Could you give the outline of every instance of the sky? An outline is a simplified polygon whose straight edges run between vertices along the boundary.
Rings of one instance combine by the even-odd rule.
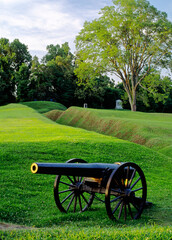
[[[74,39],[82,28],[85,21],[90,21],[98,17],[98,14],[101,8],[112,4],[112,0],[0,0],[0,38],[7,38],[11,42],[15,39],[19,39],[20,42],[27,45],[28,49],[32,56],[36,55],[41,59],[46,53],[46,46],[52,44],[56,45],[57,44],[61,45],[65,42],[68,42],[72,52],[74,53],[75,49]],[[172,0],[149,0],[150,4],[155,6],[159,11],[165,11],[168,15],[168,19],[172,21]]]

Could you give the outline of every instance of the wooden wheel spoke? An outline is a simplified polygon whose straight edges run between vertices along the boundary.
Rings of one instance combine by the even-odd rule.
[[[100,198],[95,194],[95,198],[99,201],[105,203],[105,200],[103,200]]]
[[[65,190],[58,192],[59,194],[67,192],[73,191],[73,189],[68,189],[66,190]]]
[[[82,182],[83,177],[82,176],[79,178],[79,182]]]
[[[73,180],[72,180],[70,176],[67,176],[67,177],[74,186],[75,184]]]
[[[123,196],[119,196],[110,201],[110,203],[112,203],[116,201],[122,197]]]
[[[123,194],[124,192],[120,190],[114,189],[112,187],[111,191],[116,193]]]
[[[141,178],[142,177],[139,177],[130,188],[132,189],[138,182]]]
[[[74,213],[76,211],[77,199],[77,195],[75,195],[74,210]]]
[[[75,176],[73,176],[74,181],[75,183],[78,182]]]
[[[124,202],[125,201],[122,201],[121,206],[119,212],[118,219],[120,219],[122,213]]]
[[[128,205],[129,213],[132,219],[133,219],[133,215],[131,210],[130,203],[128,203]]]
[[[127,216],[127,212],[126,203],[124,203],[124,220],[126,221]]]
[[[88,204],[88,201],[87,200],[83,194],[82,192],[81,195],[84,201]]]
[[[78,196],[79,202],[80,210],[82,213],[82,205],[80,195]]]
[[[112,210],[112,214],[114,214],[122,202],[122,200],[120,200],[113,211]]]
[[[128,183],[129,175],[130,166],[128,166],[127,169],[127,173],[125,183],[125,187],[128,187]]]
[[[129,182],[128,186],[129,188],[131,184],[135,175],[136,171],[136,169],[134,169],[134,170],[131,177]]]
[[[75,196],[73,192],[73,195],[67,207],[66,211],[68,211],[73,201]]]
[[[62,200],[61,204],[62,204],[75,192],[71,192],[69,195]]]
[[[75,186],[70,184],[69,184],[62,181],[58,181],[63,184],[71,187],[71,186]]]
[[[136,192],[143,189],[143,187],[141,187],[139,188],[132,191],[132,192]]]

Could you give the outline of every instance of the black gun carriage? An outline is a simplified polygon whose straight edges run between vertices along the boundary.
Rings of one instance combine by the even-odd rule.
[[[54,184],[54,197],[57,206],[61,212],[67,212],[72,210],[74,212],[78,211],[82,212],[89,208],[95,198],[105,203],[107,213],[110,219],[119,219],[124,217],[125,221],[127,218],[138,219],[141,215],[146,203],[147,189],[146,180],[143,172],[137,164],[131,162],[110,164],[102,163],[88,163],[84,160],[80,159],[71,159],[64,163],[33,163],[31,166],[32,173],[49,174],[57,175]]]

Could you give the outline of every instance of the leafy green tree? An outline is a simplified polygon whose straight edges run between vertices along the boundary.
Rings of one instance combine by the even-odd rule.
[[[76,39],[77,59],[77,67],[75,71],[80,81],[85,83],[94,81],[96,77],[103,73],[111,72],[121,79],[125,90],[127,94],[132,111],[136,111],[136,95],[138,88],[144,79],[151,73],[152,69],[155,69],[159,67],[167,67],[168,69],[171,60],[172,38],[172,23],[167,20],[167,14],[163,12],[158,11],[155,7],[151,6],[149,2],[145,0],[113,0],[113,6],[106,7],[101,10],[101,16],[91,22],[85,22],[83,29],[80,32]]]
[[[109,88],[110,88],[111,83],[109,77],[105,76],[101,76],[99,77],[94,79],[94,81],[83,82],[79,82],[75,92],[75,94],[77,97],[77,98],[81,100],[82,104],[85,102],[88,103],[89,107],[103,107],[104,102],[105,98],[105,93],[107,93]],[[112,101],[112,100],[113,99],[109,100]]]
[[[12,67],[15,55],[12,51],[11,46],[9,40],[5,38],[1,38],[0,41],[0,97],[0,105],[10,102],[15,101],[14,90],[15,92],[15,85],[13,77],[13,67]]]
[[[170,93],[163,107],[163,112],[172,113],[172,87],[171,85],[170,92]]]
[[[43,57],[42,61],[46,66],[47,71],[48,81],[51,82],[51,99],[62,103],[67,106],[70,106],[74,100],[74,93],[76,86],[75,87],[76,78],[74,74],[74,57],[72,53],[71,54],[70,49],[67,42],[63,43],[65,44],[59,45],[52,45],[47,46],[47,49],[48,53]]]
[[[104,100],[103,105],[103,107],[106,109],[114,109],[116,106],[116,101],[117,99],[121,99],[123,94],[123,91],[120,91],[122,90],[117,88],[113,86],[109,87],[111,86],[105,88]]]
[[[37,57],[34,57],[33,61],[32,62],[31,72],[29,78],[29,91],[28,95],[30,100],[50,100],[51,96],[51,92],[52,86],[50,77],[48,75],[48,69],[46,65],[44,64],[40,64]]]
[[[57,56],[55,60],[50,61],[47,63],[48,75],[52,85],[52,97],[54,100],[59,102],[67,106],[70,106],[74,100],[74,93],[76,86],[75,87],[76,78],[73,71],[73,65],[71,59],[68,57],[64,58],[60,56]]]
[[[70,52],[70,49],[68,43],[66,42],[61,46],[61,48],[59,44],[55,45],[52,44],[48,45],[46,49],[47,49],[47,54],[42,58],[42,62],[45,63],[47,63],[52,60],[55,60],[57,56],[59,56],[65,58],[69,55],[73,56],[72,55]]]
[[[30,83],[29,78],[30,74],[30,70],[29,66],[28,66],[24,63],[23,62],[20,66],[18,71],[16,72],[15,77],[16,93],[17,97],[17,101],[22,102],[30,100],[28,95],[29,93],[29,87]]]
[[[172,81],[168,76],[162,77],[161,76],[159,72],[155,72],[145,77],[147,78],[142,81],[142,85],[138,87],[137,94],[137,109],[140,111],[144,111],[163,112],[171,112],[172,110],[171,100],[172,86]],[[120,88],[123,93],[121,94],[125,108],[129,109],[129,105],[127,95],[122,85],[120,84],[116,87]]]
[[[8,39],[4,38],[1,38],[0,41],[0,91],[1,97],[0,104],[2,104],[11,102],[15,101],[16,96],[19,92],[19,100],[22,94],[23,95],[26,93],[21,93],[23,81],[26,77],[25,71],[21,70],[20,68],[23,64],[27,65],[25,67],[29,68],[31,61],[31,56],[28,51],[26,46],[23,44],[17,39],[15,39],[11,44]],[[21,75],[23,72],[23,76]],[[29,77],[28,75],[27,73],[27,77]],[[21,84],[20,82],[21,79]]]
[[[32,58],[28,50],[28,47],[24,44],[23,44],[17,39],[15,39],[11,44],[12,53],[13,51],[15,54],[15,56],[13,60],[13,66],[15,71],[18,71],[20,67],[23,63],[27,65],[28,66],[30,66]]]
[[[143,95],[143,102],[146,103],[146,100],[144,99],[144,95],[147,95],[147,98],[153,98],[155,102],[156,103],[160,102],[165,103],[165,102],[169,96],[170,92],[170,89],[172,85],[172,81],[171,80],[168,76],[162,77],[161,76],[159,72],[155,72],[151,74],[145,77],[145,78],[140,85],[142,91],[146,90],[145,91]]]

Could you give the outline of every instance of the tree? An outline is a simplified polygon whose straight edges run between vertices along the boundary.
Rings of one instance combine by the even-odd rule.
[[[57,56],[63,57],[64,58],[68,56],[69,55],[73,55],[70,53],[70,49],[68,45],[68,42],[66,42],[61,46],[61,48],[59,44],[55,45],[51,44],[46,47],[47,51],[48,51],[46,55],[42,58],[42,62],[45,63],[46,63],[52,60],[55,60]]]
[[[48,77],[52,87],[51,98],[66,105],[66,106],[70,106],[74,100],[74,96],[76,77],[74,74],[74,57],[72,53],[71,54],[70,49],[67,42],[66,42],[60,46],[58,44],[54,46],[53,44],[47,46],[48,53],[43,57],[42,62],[47,65],[45,66],[47,67]]]
[[[156,71],[145,77],[145,78],[142,82],[141,86],[138,87],[137,94],[137,109],[140,111],[144,111],[163,112],[170,112],[172,111],[171,106],[172,80],[167,76],[162,77],[158,71]],[[123,83],[121,83],[116,86],[119,88],[123,91],[121,97],[123,101],[123,104],[126,109],[129,109],[129,104],[128,99],[126,95],[127,95],[122,84]]]
[[[21,87],[22,84],[24,88],[23,79],[24,78],[26,78],[26,72],[20,69],[21,65],[23,68],[22,64],[25,64],[25,68],[29,68],[30,66],[31,60],[31,56],[28,51],[26,46],[23,44],[17,39],[15,39],[11,44],[8,39],[4,38],[1,38],[0,41],[0,93],[1,97],[0,104],[3,104],[15,101],[16,95],[18,92],[20,96],[25,93],[21,93],[22,88]],[[20,85],[20,81],[21,79],[22,83]],[[24,76],[21,75],[23,72]],[[18,87],[20,88],[18,91]],[[29,78],[28,74],[27,77]]]
[[[12,51],[9,40],[5,38],[1,38],[0,41],[0,97],[0,105],[10,102],[15,100],[14,94],[15,86],[13,73],[13,69],[12,65],[14,60],[15,55]]]
[[[96,19],[91,22],[85,22],[83,29],[80,32],[76,39],[77,58],[76,62],[77,66],[75,72],[81,82],[86,82],[94,81],[95,77],[101,74],[111,72],[121,79],[125,90],[128,96],[130,105],[132,111],[136,111],[136,92],[142,81],[151,73],[152,69],[155,69],[159,67],[169,67],[171,58],[172,40],[172,24],[169,20],[168,22],[166,13],[158,11],[155,7],[151,6],[147,0],[113,0],[114,5],[102,9],[100,18]]]
[[[20,66],[18,71],[16,72],[15,77],[16,91],[17,101],[22,102],[30,100],[28,95],[29,93],[29,87],[30,83],[29,78],[30,74],[30,70],[29,66],[28,66],[24,63],[23,62]]]
[[[82,106],[84,102],[88,103],[88,106],[91,107],[97,107],[95,108],[103,107],[104,102],[105,100],[107,105],[107,99],[105,99],[105,93],[107,93],[109,89],[110,92],[111,83],[109,77],[105,76],[100,76],[100,77],[93,79],[95,80],[91,82],[87,82],[87,84],[79,82],[77,89],[76,87],[75,95],[82,101]],[[115,106],[115,102],[114,100],[114,104]],[[110,100],[113,101],[113,99]]]
[[[51,97],[51,93],[52,85],[50,76],[48,74],[48,69],[46,65],[44,64],[40,64],[37,57],[34,57],[32,63],[31,72],[29,78],[29,91],[28,95],[30,100],[50,100],[52,96]]]
[[[47,53],[43,58],[40,65],[37,57],[35,56],[32,61],[31,73],[29,80],[30,81],[29,88],[29,97],[32,101],[34,99],[41,100],[48,100],[52,99],[53,101],[57,101],[66,105],[66,106],[70,106],[72,104],[74,96],[76,76],[74,74],[74,57],[70,50],[67,42],[61,45],[54,45],[52,44],[47,46]]]
[[[30,67],[32,58],[28,50],[28,47],[24,44],[23,44],[17,39],[15,39],[11,44],[12,53],[13,51],[15,54],[15,56],[13,60],[13,66],[15,71],[18,71],[20,67],[23,63]]]

